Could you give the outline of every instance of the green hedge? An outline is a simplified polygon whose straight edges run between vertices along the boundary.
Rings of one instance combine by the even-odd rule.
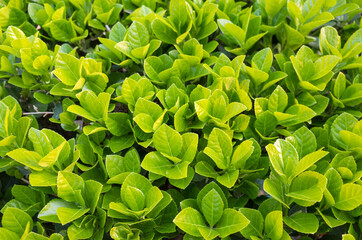
[[[255,0],[251,1],[215,0],[0,0],[0,7],[0,84],[0,171],[1,217],[0,240],[150,239],[199,239],[304,240],[325,239],[362,240],[362,43],[361,2],[357,0]]]

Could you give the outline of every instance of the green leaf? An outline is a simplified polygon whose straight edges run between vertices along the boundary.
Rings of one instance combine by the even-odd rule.
[[[48,240],[48,238],[42,235],[32,232],[31,232],[27,234],[25,238],[25,240]]]
[[[311,77],[310,81],[314,80],[319,79],[324,76],[328,73],[336,66],[340,59],[336,56],[331,55],[327,56],[323,56],[318,59],[314,64],[315,64],[315,69],[319,70]]]
[[[250,239],[252,235],[253,236],[262,237],[263,235],[264,223],[264,219],[262,215],[258,210],[246,208],[242,208],[238,210],[250,221],[250,222],[246,227],[241,230],[241,234],[246,238]]]
[[[170,178],[169,180],[170,184],[171,184],[176,187],[182,189],[184,189],[189,186],[194,177],[195,173],[194,169],[192,167],[188,166],[187,171],[187,177],[178,179],[174,179]],[[168,171],[167,173],[169,173]]]
[[[223,213],[224,205],[222,200],[221,197],[216,190],[212,189],[210,192],[203,197],[202,202],[201,209],[204,216],[206,220],[209,224],[210,226],[214,226],[220,219]]]
[[[287,44],[290,48],[295,49],[302,45],[305,39],[303,35],[296,30],[289,26],[288,24],[284,23],[284,26],[286,34]],[[288,10],[289,8],[289,3],[291,2],[288,2]]]
[[[302,233],[309,234],[313,234],[317,231],[319,226],[319,222],[317,218],[314,214],[301,212],[288,217],[284,217],[284,223],[292,229]]]
[[[173,221],[180,229],[193,236],[197,237],[201,237],[201,235],[198,229],[206,226],[202,216],[198,211],[190,207],[184,209],[175,217]]]
[[[57,207],[57,215],[62,225],[64,225],[73,221],[79,218],[89,211],[89,209],[79,209],[63,207],[59,207],[58,209]]]
[[[134,116],[136,116],[139,114],[143,113],[147,114],[152,117],[153,121],[157,121],[157,120],[160,116],[162,114],[162,110],[160,106],[155,103],[154,103],[143,98],[139,98],[136,103],[135,106]]]
[[[43,169],[39,164],[41,157],[38,153],[31,151],[29,151],[23,148],[19,148],[17,149],[12,151],[7,154],[9,157],[22,164],[34,170],[39,171],[43,170]]]
[[[154,145],[157,150],[158,151],[169,156],[176,157],[180,154],[182,147],[182,143],[183,141],[181,135],[176,131],[171,128],[168,125],[164,124],[156,130],[153,136],[153,141]]]
[[[143,113],[141,113],[139,114],[133,118],[133,119],[142,130],[143,131],[146,133],[150,133],[154,131],[153,130],[154,121],[150,115]]]
[[[282,87],[278,86],[277,87],[272,93],[268,100],[268,109],[272,112],[284,112],[284,111],[288,104],[288,97],[286,93]]]
[[[245,140],[247,141],[244,141],[235,149],[232,157],[231,164],[233,164],[236,169],[243,169],[245,166],[247,160],[252,154],[254,150],[253,143],[253,141],[249,140]]]
[[[315,151],[317,147],[316,137],[315,136],[309,129],[304,126],[303,126],[293,133],[293,135],[295,138],[297,142],[297,144],[295,146],[298,153],[300,159],[304,157],[306,155]]]
[[[356,208],[362,204],[362,186],[357,184],[349,183],[342,185],[339,195],[336,200],[336,204],[334,206],[338,209],[346,211],[350,211]]]
[[[139,211],[143,209],[145,204],[145,196],[142,191],[137,188],[129,186],[128,186],[122,191],[124,191],[124,195],[123,193],[125,203],[134,211]]]
[[[230,162],[230,158],[232,153],[232,143],[230,138],[223,130],[216,128],[214,128],[211,133],[208,140],[208,144],[204,151],[206,155],[213,159],[217,166],[221,169],[225,169],[229,166]]]
[[[0,230],[0,237],[1,239],[14,240],[18,240],[19,238],[19,236],[15,233],[5,228],[1,227]]]
[[[281,238],[283,234],[283,221],[282,212],[280,211],[273,211],[268,214],[265,219],[265,233],[273,240],[281,239]]]
[[[158,174],[164,176],[166,176],[167,171],[173,167],[173,164],[168,160],[161,154],[158,152],[151,152],[146,155],[141,164],[142,168],[153,173]]]
[[[310,206],[317,202],[321,201],[323,197],[323,193],[326,187],[327,179],[322,175],[316,172],[308,171],[301,174],[293,180],[290,188],[290,192],[285,195],[293,198],[296,203],[303,206]]]
[[[21,185],[14,185],[11,190],[11,192],[15,199],[27,204],[33,204],[37,203],[38,199],[37,196],[38,196],[36,191],[28,187]]]
[[[60,81],[66,85],[70,86],[74,86],[78,81],[80,79],[81,63],[78,59],[71,55],[63,53],[59,53],[56,58],[55,65],[55,70],[53,71],[54,75],[60,79]]]
[[[147,179],[143,176],[137,173],[132,172],[132,173],[129,174],[124,181],[121,188],[121,197],[123,202],[128,202],[126,201],[127,197],[127,193],[126,191],[127,187],[132,187],[138,189],[145,195],[147,195],[148,191],[152,188],[152,184],[150,183],[148,179]]]
[[[161,40],[166,43],[171,44],[175,44],[178,36],[176,32],[173,28],[167,21],[162,18],[155,18],[152,22],[151,27],[152,25],[152,29],[157,38]]]
[[[94,231],[94,227],[93,226],[89,227],[85,227],[79,228],[77,227],[73,224],[68,228],[67,233],[70,240],[84,239],[88,239],[92,236]]]
[[[63,149],[67,142],[65,140],[64,142],[54,149],[52,150],[45,156],[39,161],[39,165],[42,167],[50,167],[54,165],[59,159],[61,153]]]
[[[225,209],[226,207],[227,209],[228,204],[227,200],[223,191],[215,182],[210,182],[210,183],[203,187],[203,189],[198,193],[197,198],[197,203],[200,209],[202,204],[202,199],[213,189],[218,192],[218,193],[221,197],[223,201]]]
[[[47,136],[41,131],[37,129],[33,128],[30,128],[28,136],[29,138],[33,144],[34,150],[42,156],[44,156],[48,154],[53,149]]]
[[[29,181],[32,186],[44,187],[51,186],[56,186],[57,184],[57,174],[53,172],[49,172],[44,170],[40,172],[32,172],[29,176]]]
[[[115,136],[121,136],[131,132],[131,129],[128,123],[131,119],[131,118],[128,114],[124,113],[109,113],[105,123],[109,131]]]
[[[309,154],[305,156],[299,161],[295,167],[294,174],[292,175],[296,176],[306,170],[310,167],[315,163],[324,157],[328,154],[328,152],[321,150],[314,152]]]
[[[60,221],[57,215],[57,209],[61,207],[66,208],[72,208],[76,209],[77,207],[74,203],[70,203],[65,201],[61,199],[56,198],[49,201],[39,213],[38,216],[38,218],[42,220],[51,222],[56,223],[60,223]]]
[[[277,119],[271,111],[268,110],[260,114],[254,123],[255,130],[260,134],[263,136],[269,136],[275,129],[278,123],[278,121]]]
[[[33,228],[33,221],[31,217],[28,214],[21,210],[16,208],[11,207],[7,207],[5,211],[2,218],[1,223],[3,227],[17,234],[19,237],[22,236],[26,229],[28,224],[30,224],[29,230]]]
[[[216,178],[218,182],[227,187],[228,188],[230,188],[234,186],[239,176],[239,170],[230,170],[221,175]]]
[[[245,34],[246,35],[244,30],[238,26],[234,24],[230,21],[225,19],[218,19],[218,21],[217,22],[220,29],[225,36],[226,37],[232,41],[232,43],[236,44],[240,47],[244,45],[245,38]]]
[[[86,181],[85,182],[85,190],[84,199],[87,207],[89,207],[92,214],[93,214],[97,206],[98,202],[100,198],[101,192],[103,188],[103,185],[100,183],[96,181],[92,180],[88,180]]]
[[[83,179],[79,176],[73,173],[62,171],[58,172],[57,186],[58,196],[62,198],[67,201],[73,202],[77,202],[76,194],[77,196],[77,192],[81,192],[84,191],[84,183]]]
[[[285,176],[284,169],[284,164],[282,156],[279,151],[279,150],[276,146],[272,144],[268,144],[266,147],[271,164],[274,170],[281,176]]]
[[[273,56],[272,52],[270,48],[266,48],[262,50],[261,50],[258,52],[253,56],[251,66],[265,72],[269,72],[271,66],[273,61]]]
[[[348,148],[346,144],[342,139],[340,135],[341,130],[351,131],[354,129],[353,128],[358,121],[350,114],[346,112],[344,112],[336,118],[333,122],[331,126],[331,133],[330,133],[333,140],[337,145],[345,149]]]
[[[50,31],[52,35],[56,40],[66,42],[71,40],[72,39],[77,36],[74,28],[70,21],[68,21],[64,19],[60,19],[58,20],[52,21],[50,25]]]
[[[233,209],[225,209],[223,214],[221,218],[218,222],[215,228],[215,229],[219,234],[221,238],[224,238],[232,234],[240,231],[246,227],[249,223],[250,222],[242,213],[237,211]]]
[[[287,109],[285,113],[292,115],[295,115],[290,118],[285,119],[278,119],[279,114],[278,116],[275,112],[275,115],[278,120],[280,125],[285,126],[289,126],[296,125],[296,124],[308,121],[312,118],[317,115],[316,112],[315,112],[311,109],[310,108],[300,104],[295,104]]]

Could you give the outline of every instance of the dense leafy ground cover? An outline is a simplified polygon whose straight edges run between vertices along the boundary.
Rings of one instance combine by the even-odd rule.
[[[12,240],[111,239],[257,239],[285,240],[332,239],[355,240],[362,239],[362,57],[361,1],[355,0],[258,0],[253,1],[213,0],[175,0],[167,1],[145,0],[0,0],[0,24],[2,31],[0,42],[0,144],[1,218],[0,239]]]

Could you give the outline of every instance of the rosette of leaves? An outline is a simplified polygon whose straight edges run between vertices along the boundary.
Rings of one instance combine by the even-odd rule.
[[[171,222],[177,211],[176,206],[171,197],[167,192],[161,190],[157,187],[152,185],[148,179],[141,175],[136,173],[130,173],[124,180],[120,190],[120,194],[118,193],[117,199],[110,200],[109,204],[108,215],[117,221],[114,231],[121,226],[125,226],[121,228],[139,229],[141,231],[139,234],[146,239],[153,239],[154,235],[173,233],[175,230],[175,225]]]
[[[286,127],[296,125],[308,121],[314,117],[323,113],[327,107],[329,100],[327,97],[318,94],[312,95],[306,92],[296,96],[294,105],[289,103],[290,98],[283,88],[278,85],[268,98],[256,98],[254,105],[256,119],[254,123],[255,131],[263,138],[269,136],[275,130],[277,125],[280,125]]]
[[[121,66],[124,66],[131,63],[133,61],[129,59],[126,59],[125,55],[118,49],[115,46],[120,42],[124,40],[125,36],[127,30],[122,23],[118,22],[110,29],[109,33],[108,38],[103,38],[99,37],[98,40],[102,43],[96,47],[95,52],[97,55],[103,57],[101,58],[109,59],[113,64],[117,64]]]
[[[14,85],[26,89],[30,89],[49,88],[45,85],[50,83],[50,76],[49,71],[52,67],[54,59],[54,53],[48,50],[47,44],[38,37],[38,33],[27,38],[25,34],[21,29],[10,25],[5,32],[5,38],[0,47],[1,50],[7,53],[1,57],[1,67],[0,71],[3,72],[3,77],[8,78],[10,77],[9,82]],[[22,70],[22,77],[18,76],[17,68]],[[17,64],[16,59],[22,60]],[[43,84],[39,84],[40,81]]]
[[[219,9],[217,4],[207,2],[207,3],[202,4],[202,6],[195,6],[195,4],[192,5],[197,15],[193,22],[192,29],[191,27],[190,35],[200,41],[206,38],[216,31],[218,27],[215,21],[214,20],[215,15]]]
[[[138,74],[134,74],[124,80],[122,84],[118,87],[117,87],[116,91],[117,97],[113,100],[123,103],[127,104],[128,108],[133,112],[134,112],[136,103],[138,99],[142,98],[146,100],[152,100],[155,94],[156,90],[155,86],[154,86],[148,78],[144,77],[142,77]]]
[[[285,0],[271,1],[273,0],[259,0],[254,3],[255,14],[262,16],[261,30],[266,31],[268,32],[267,36],[270,36],[275,34],[279,34],[287,16],[288,16],[287,5],[287,1]]]
[[[294,203],[304,207],[308,207],[313,205],[318,202],[322,201],[324,192],[327,186],[327,181],[326,177],[317,171],[306,171],[320,160],[326,156],[328,152],[321,150],[316,151],[317,145],[315,135],[304,126],[293,133],[293,135],[287,138],[287,140],[278,139],[274,144],[270,144],[266,146],[271,165],[271,176],[264,181],[264,190],[288,208]]]
[[[310,48],[306,46],[302,46],[297,52],[296,56],[291,56],[290,59],[296,75],[298,79],[292,78],[293,84],[297,84],[302,88],[309,91],[323,91],[328,83],[331,79],[334,73],[332,70],[337,65],[340,60],[339,56],[331,55],[319,56],[314,53]]]
[[[24,147],[28,145],[28,132],[31,127],[37,127],[37,124],[34,118],[30,117],[31,116],[22,117],[22,109],[16,99],[10,96],[7,96],[0,101],[0,146],[1,166],[1,170],[3,171],[12,166],[14,166],[14,162],[10,159],[5,157],[7,153],[18,148]]]
[[[29,121],[28,126],[28,134],[27,136],[30,141],[25,145],[7,153],[7,156],[26,167],[26,169],[31,170],[29,177],[30,185],[40,187],[57,186],[57,172],[61,170],[72,170],[79,157],[79,152],[74,149],[75,143],[74,138],[67,141],[60,135],[53,131],[48,129],[39,130],[31,126]]]
[[[20,51],[21,58],[23,66],[27,72],[36,76],[43,76],[45,82],[50,80],[49,74],[49,70],[53,64],[53,55],[48,49],[46,43],[39,39],[35,34],[33,42],[26,42],[26,40],[21,43],[23,45]],[[17,45],[13,42],[12,44]]]
[[[48,35],[53,37],[55,40],[63,42],[77,42],[87,37],[89,32],[87,28],[86,29],[88,18],[92,17],[91,16],[91,5],[90,1],[71,1],[69,2],[61,1],[57,4],[45,3],[44,4],[34,3],[30,3],[28,6],[29,15],[34,23],[40,25]]]
[[[307,36],[313,29],[317,28],[339,16],[350,13],[352,14],[356,14],[356,10],[360,7],[354,3],[348,3],[347,5],[345,1],[332,2],[328,2],[312,1],[313,2],[303,1],[300,2],[296,1],[288,1],[287,6],[288,12],[291,19],[292,20],[290,25],[284,23],[285,36],[282,37],[282,42],[286,41],[286,45],[291,48],[295,49],[303,44],[314,41],[314,38]]]
[[[194,176],[194,170],[190,165],[193,161],[197,152],[198,142],[198,138],[197,134],[189,132],[182,135],[164,123],[157,129],[153,135],[152,142],[156,150],[147,154],[143,160],[141,166],[146,170],[154,174],[154,178],[157,179],[163,177],[168,178],[170,183],[178,188],[185,189],[190,183]]]
[[[236,19],[236,24],[227,19],[218,19],[218,25],[223,35],[219,35],[218,38],[226,45],[225,50],[234,54],[237,55],[245,54],[252,46],[266,34],[266,32],[259,34],[261,21],[261,17],[255,15],[251,13],[252,8],[248,8],[245,13]]]
[[[109,108],[110,98],[110,94],[105,92],[101,92],[98,96],[93,92],[88,90],[80,92],[77,96],[80,104],[81,105],[72,105],[68,107],[67,111],[77,114],[89,120],[94,122],[99,121],[103,121],[107,119],[107,115]]]
[[[98,94],[102,92],[106,88],[108,81],[107,75],[102,72],[102,63],[90,58],[83,58],[79,59],[74,56],[70,54],[64,53],[59,53],[56,58],[53,73],[60,81],[52,88],[50,92],[54,95],[67,96],[75,97],[76,93],[80,92],[83,90],[88,90]]]
[[[77,37],[72,39],[72,36],[80,34],[87,36],[82,30],[87,28],[87,25],[97,30],[106,30],[105,25],[114,25],[118,19],[119,21],[119,15],[123,7],[122,4],[116,3],[119,2],[115,0],[99,1],[101,0],[91,1],[86,1],[73,1],[67,2],[61,1],[56,4],[52,4],[51,2],[44,3],[40,2],[28,4],[28,11],[30,17],[34,23],[43,27],[48,33],[56,34],[52,36],[59,41],[70,41],[72,42],[80,40],[84,38],[84,36]],[[61,36],[62,32],[63,33],[68,35]],[[68,20],[66,16],[70,16]],[[58,29],[62,27],[65,29]]]
[[[188,96],[184,90],[180,89],[174,84],[172,84],[167,90],[165,89],[159,90],[156,95],[165,109],[169,112],[173,114],[175,114],[180,108],[186,104],[187,106],[189,101],[189,97]]]
[[[185,42],[183,49],[177,47],[179,54],[175,54],[173,53],[168,55],[164,54],[159,57],[152,56],[147,58],[144,65],[144,70],[148,77],[156,84],[162,86],[176,84],[180,88],[185,88],[185,82],[195,81],[208,74],[209,73],[205,67],[205,65],[200,63],[203,58],[210,56],[209,52],[203,49],[203,45],[199,44],[195,38]],[[211,44],[211,49],[213,49],[217,46],[215,44]],[[207,49],[211,52],[213,50]]]
[[[1,25],[0,23],[1,28],[6,28],[10,26],[15,26],[20,28],[29,35],[33,35],[36,31],[35,27],[30,23],[27,20],[27,14],[25,13],[26,3],[22,1],[7,1],[9,2],[4,2],[1,6],[0,11],[0,15],[1,15],[0,19]]]
[[[249,84],[250,80],[244,79],[239,83],[240,72],[245,56],[241,55],[236,57],[231,61],[226,55],[220,54],[215,63],[215,64],[212,70],[208,65],[204,64],[204,66],[212,75],[213,80],[210,89],[214,90],[219,89],[225,92],[229,98],[230,101],[234,102],[240,102],[246,106],[248,111],[251,109],[252,105],[251,99],[248,95],[249,88]]]
[[[72,223],[67,230],[68,239],[82,239],[94,237],[98,239],[104,235],[105,227],[105,222],[106,212],[97,206],[100,199],[102,188],[102,184],[94,180],[85,180],[80,176],[74,173],[67,171],[59,171],[57,178],[56,191],[58,198],[50,200],[38,214],[39,219],[58,224],[65,225],[69,223]]]
[[[73,11],[71,16],[67,18],[67,7],[70,7],[63,4],[58,4],[55,9],[50,5],[47,6],[49,14],[48,19],[42,26],[48,33],[50,35],[55,39],[59,41],[66,42],[77,42],[87,37],[89,32],[86,28],[86,15],[84,10],[80,9]]]
[[[61,234],[57,233],[51,234],[49,238],[45,236],[45,232],[43,226],[37,221],[36,226],[38,229],[38,233],[32,232],[33,226],[35,226],[34,222],[31,216],[24,211],[16,207],[8,207],[3,213],[2,219],[1,224],[2,222],[2,226],[0,229],[1,236],[6,239],[13,240],[21,239],[22,238],[28,240],[33,239],[48,240],[62,240],[65,238]],[[25,197],[24,195],[21,196]],[[13,223],[16,222],[16,224]]]
[[[347,164],[353,171],[353,166],[356,166],[355,161],[352,157],[347,154],[337,154],[332,161],[333,167],[329,168],[324,174],[328,181],[327,189],[325,191],[325,200],[320,203],[317,209],[318,213],[329,228],[334,228],[349,223],[357,222],[360,215],[360,210],[362,191],[361,185],[358,182],[360,178],[360,172],[356,177],[358,178],[349,178],[346,173],[350,170],[344,171],[347,168]],[[352,226],[349,231],[355,231]],[[341,160],[341,163],[337,162]]]
[[[95,0],[92,5],[94,13],[96,14],[96,18],[104,24],[107,25],[114,25],[119,19],[120,12],[122,11],[123,5],[117,2],[119,1],[115,0],[109,0],[105,1],[101,0]]]
[[[205,157],[201,157],[195,167],[195,172],[203,176],[216,179],[219,183],[228,188],[232,188],[236,183],[238,179],[248,174],[260,171],[264,168],[268,168],[268,165],[259,160],[261,152],[259,144],[253,139],[243,141],[238,145],[233,148],[232,139],[227,133],[220,129],[214,128],[208,138],[207,146],[203,151],[209,158]]]
[[[152,29],[157,38],[166,43],[171,44],[178,44],[185,40],[190,33],[193,23],[193,15],[192,8],[187,1],[183,0],[171,0],[169,4],[169,17],[165,18],[161,16],[156,17],[152,22]],[[199,21],[203,20],[202,16]],[[212,28],[212,25],[209,26]]]
[[[143,142],[142,145],[149,146],[152,142],[152,134],[161,126],[163,122],[167,122],[168,118],[167,111],[166,109],[163,110],[159,105],[151,101],[147,100],[143,98],[139,98],[136,103],[134,112],[133,113],[133,119],[136,124],[133,129],[135,136],[139,139],[138,143]]]
[[[359,121],[352,115],[346,112],[338,116],[333,121],[330,126],[330,133],[329,148],[334,152],[338,153],[341,149],[347,151],[354,152],[357,158],[362,157],[361,140],[362,140],[361,135],[361,131],[362,125],[361,120]]]
[[[287,76],[286,72],[278,71],[271,71],[273,62],[273,56],[272,52],[270,48],[264,48],[256,53],[252,58],[250,67],[244,64],[242,67],[242,71],[245,76],[243,77],[251,79],[251,90],[253,94],[257,96],[274,85],[276,84]]]
[[[109,179],[107,182],[109,184],[121,184],[128,175],[132,172],[139,173],[140,175],[141,171],[140,162],[140,157],[136,149],[134,148],[130,148],[124,156],[116,155],[107,155],[105,165]]]
[[[276,203],[275,203],[273,199],[269,199],[264,201],[259,207],[259,210],[255,209],[247,208],[240,208],[239,210],[250,222],[247,226],[240,231],[243,237],[254,240],[266,238],[274,240],[280,239],[283,240],[290,240],[291,238],[288,233],[288,232],[283,229],[283,220],[286,224],[294,221],[292,220],[297,219],[299,224],[299,218],[302,218],[306,216],[305,213],[298,213],[294,215],[290,218],[283,218],[282,207]],[[317,218],[312,218],[308,218],[308,217],[302,220],[313,220],[308,225],[315,225],[315,221],[316,219],[318,224]],[[309,227],[305,221],[305,229]]]
[[[238,18],[240,11],[242,11],[242,8],[248,3],[242,2],[238,2],[232,1],[222,0],[218,2],[218,4],[217,17],[223,19],[228,19],[233,21]]]
[[[347,107],[352,107],[357,106],[362,103],[362,84],[358,82],[359,75],[358,77],[358,75],[354,78],[352,83],[350,85],[345,75],[341,72],[339,72],[338,76],[334,79],[332,81],[332,85],[330,93],[333,103],[336,107],[344,108]]]
[[[172,83],[173,77],[175,73],[173,66],[174,62],[174,59],[170,56],[166,54],[162,54],[161,56],[151,56],[146,58],[144,64],[144,70],[147,75],[148,78],[154,83],[158,85],[164,86],[165,85],[171,85]]]
[[[141,23],[134,20],[128,29],[123,40],[115,45],[116,50],[117,49],[136,63],[140,63],[141,59],[142,61],[148,56],[149,56],[159,48],[161,44],[161,41],[157,39],[151,39],[151,36],[146,27]]]
[[[23,185],[14,185],[11,189],[11,195],[14,197],[4,205],[1,210],[1,212],[3,215],[7,208],[11,208],[14,207],[18,209],[22,210],[28,214],[32,217],[40,211],[41,209],[45,204],[45,194],[42,192]]]
[[[174,62],[173,67],[176,71],[175,75],[182,81],[180,83],[173,78],[170,82],[173,81],[180,86],[185,84],[182,83],[189,81],[197,79],[208,74],[208,72],[205,68],[203,64],[200,64],[203,59],[209,59],[210,57],[209,52],[212,52],[217,46],[217,42],[212,42],[204,46],[198,42],[195,38],[189,40],[184,43],[182,49],[176,45],[173,46],[179,51],[178,58]]]
[[[102,92],[97,96],[94,92],[86,90],[77,94],[78,101],[79,99],[80,106],[75,104],[68,106],[67,111],[71,113],[75,114],[84,118],[92,123],[83,128],[83,132],[87,135],[107,130],[107,126],[106,121],[108,121],[109,130],[113,132],[115,126],[110,126],[114,122],[110,123],[115,118],[108,120],[108,113],[114,105],[110,106],[110,97],[111,99],[110,93]],[[127,121],[127,116],[125,117],[121,116],[119,120],[124,119],[123,123]],[[122,114],[112,114],[113,118]]]
[[[248,108],[240,102],[229,102],[229,99],[225,92],[217,88],[212,94],[209,92],[205,92],[206,94],[200,100],[194,101],[195,110],[198,118],[201,122],[214,125],[223,128],[228,129],[230,128],[229,124],[229,120],[242,112]]]
[[[204,239],[226,238],[230,235],[238,232],[246,227],[250,221],[240,212],[228,207],[228,202],[223,192],[219,186],[213,182],[211,182],[202,189],[198,194],[196,199],[186,199],[180,203],[182,210],[178,214],[173,221],[180,229],[184,231],[189,238]]]
[[[340,70],[358,68],[362,66],[361,60],[361,56],[358,55],[362,52],[362,48],[359,39],[361,39],[362,34],[362,30],[360,29],[354,32],[348,39],[344,45],[342,49],[341,44],[341,38],[338,33],[336,29],[330,26],[328,26],[321,29],[319,37],[319,47],[323,55],[334,55],[340,57],[341,59],[340,63],[337,64],[336,69]]]

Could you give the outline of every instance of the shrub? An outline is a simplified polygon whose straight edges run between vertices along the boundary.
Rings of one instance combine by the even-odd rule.
[[[362,236],[362,57],[361,2],[353,0],[256,0],[252,1],[142,0],[6,0],[0,2],[0,24],[2,31],[0,42],[0,160],[2,208],[0,238],[9,240],[144,239],[249,239],[253,240],[324,239],[359,240]]]

